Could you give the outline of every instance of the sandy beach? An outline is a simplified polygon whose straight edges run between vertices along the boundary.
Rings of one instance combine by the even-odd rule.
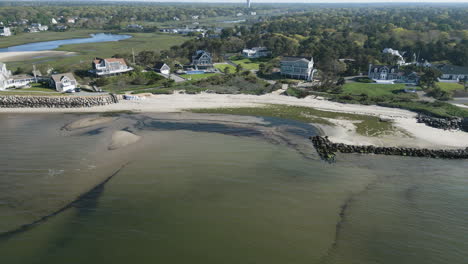
[[[398,135],[389,135],[377,137],[368,137],[357,134],[354,127],[350,121],[329,119],[336,126],[319,126],[332,141],[350,144],[366,144],[394,146],[440,148],[463,148],[468,147],[468,133],[460,131],[446,131],[421,124],[416,121],[416,113],[405,110],[374,106],[370,106],[336,103],[319,98],[309,97],[301,99],[274,94],[269,94],[260,96],[250,95],[228,95],[203,93],[195,95],[180,94],[147,96],[144,100],[132,101],[122,101],[118,104],[96,107],[75,109],[47,108],[0,108],[0,113],[71,113],[76,112],[85,113],[119,111],[129,111],[145,113],[180,112],[187,109],[208,108],[263,106],[267,104],[277,104],[309,107],[325,111],[366,115],[393,120],[395,126],[405,133]]]
[[[0,55],[0,62],[4,62],[19,61],[28,60],[37,58],[48,57],[54,57],[71,56],[75,54],[74,52],[58,51],[26,51],[22,52],[1,52]]]

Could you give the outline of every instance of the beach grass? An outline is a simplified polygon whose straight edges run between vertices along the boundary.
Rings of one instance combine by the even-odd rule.
[[[240,115],[266,117],[271,117],[287,119],[307,123],[321,124],[322,125],[335,126],[331,119],[355,121],[356,131],[358,134],[366,136],[379,136],[393,133],[398,130],[393,126],[392,122],[383,122],[377,117],[356,114],[340,113],[318,110],[313,108],[298,106],[278,105],[267,105],[263,107],[251,107],[229,108],[196,109],[188,109],[187,111],[198,113],[211,113],[235,115]]]

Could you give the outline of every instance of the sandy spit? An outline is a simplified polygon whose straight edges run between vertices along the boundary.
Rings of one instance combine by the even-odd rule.
[[[129,132],[125,131],[121,130],[123,131],[117,131],[112,134],[111,143],[109,146],[108,150],[115,150],[132,144],[135,143],[141,139],[141,137]]]

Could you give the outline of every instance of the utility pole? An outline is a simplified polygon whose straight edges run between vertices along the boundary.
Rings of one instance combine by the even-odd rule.
[[[37,65],[33,64],[33,75],[35,79],[36,84],[37,82],[37,77],[36,70],[36,66]]]
[[[133,47],[132,49],[133,63],[134,65],[135,63],[135,53]]]

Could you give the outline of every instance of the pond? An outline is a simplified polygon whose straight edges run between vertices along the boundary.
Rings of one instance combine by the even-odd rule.
[[[59,40],[51,41],[30,43],[16,46],[12,46],[7,48],[0,49],[0,52],[12,52],[35,51],[54,50],[61,46],[66,45],[72,44],[93,43],[114,41],[118,41],[128,39],[133,36],[127,35],[110,34],[102,33],[98,34],[91,34],[89,38],[79,38]]]

